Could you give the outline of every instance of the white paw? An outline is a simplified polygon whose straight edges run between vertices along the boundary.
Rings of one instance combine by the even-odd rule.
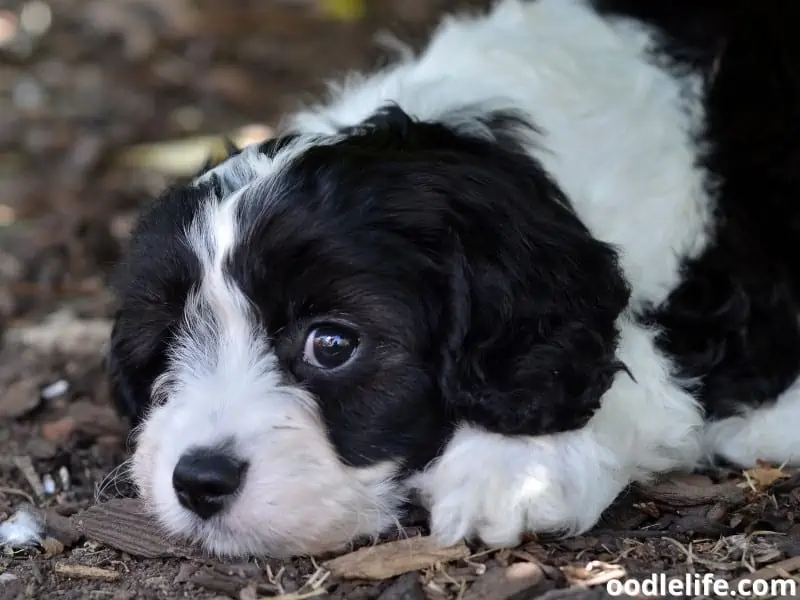
[[[510,547],[519,544],[524,534],[545,532],[576,534],[591,528],[603,512],[629,481],[628,475],[612,451],[598,443],[590,429],[536,437],[512,437],[489,433],[472,427],[464,427],[457,432],[441,457],[426,471],[414,478],[413,483],[430,510],[432,535],[447,546],[466,538],[476,538],[493,547]]]

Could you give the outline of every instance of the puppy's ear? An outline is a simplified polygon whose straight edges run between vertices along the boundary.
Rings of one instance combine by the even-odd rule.
[[[464,246],[456,236],[452,251],[447,322],[439,373],[441,389],[451,418],[456,422],[466,421],[498,433],[540,435],[580,428],[590,419],[617,372],[626,368],[615,357],[618,333],[616,319],[628,303],[629,291],[618,266],[615,251],[594,239],[577,222],[574,226],[540,234],[547,241],[537,247],[522,245],[503,257]]]
[[[137,393],[135,382],[120,360],[119,351],[112,344],[106,358],[106,366],[112,401],[119,414],[127,418],[133,427],[140,421],[142,414],[141,399]]]
[[[124,315],[117,314],[112,332],[109,350],[106,360],[112,402],[119,413],[129,419],[130,424],[134,427],[140,423],[151,403],[151,389],[156,376],[164,369],[163,341],[159,340],[152,344],[148,344],[147,332],[133,329]]]

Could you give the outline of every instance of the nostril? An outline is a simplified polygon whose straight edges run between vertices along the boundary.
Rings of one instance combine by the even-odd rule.
[[[172,483],[179,502],[186,508],[206,519],[223,509],[226,500],[237,492],[241,486],[248,463],[231,456],[229,452],[211,448],[199,448],[188,451],[180,458],[173,472]]]

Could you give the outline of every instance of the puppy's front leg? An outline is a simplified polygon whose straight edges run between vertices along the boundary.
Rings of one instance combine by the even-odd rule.
[[[601,407],[584,428],[546,436],[506,436],[486,431],[475,425],[464,424],[456,432],[439,459],[412,482],[430,507],[432,533],[444,544],[452,544],[463,538],[475,537],[492,546],[512,546],[518,544],[524,533],[551,532],[577,534],[592,527],[606,508],[629,483],[663,471],[694,467],[700,455],[700,434],[703,422],[701,411],[692,396],[671,376],[669,361],[656,350],[653,332],[626,318],[620,321],[621,337],[618,355],[634,376],[621,371],[603,398]]]

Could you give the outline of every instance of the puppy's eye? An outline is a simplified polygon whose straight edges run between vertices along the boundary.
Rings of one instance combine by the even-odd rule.
[[[309,334],[304,347],[304,360],[312,366],[323,369],[334,369],[347,363],[354,355],[359,342],[357,334],[351,330],[339,325],[321,325],[312,330]]]

